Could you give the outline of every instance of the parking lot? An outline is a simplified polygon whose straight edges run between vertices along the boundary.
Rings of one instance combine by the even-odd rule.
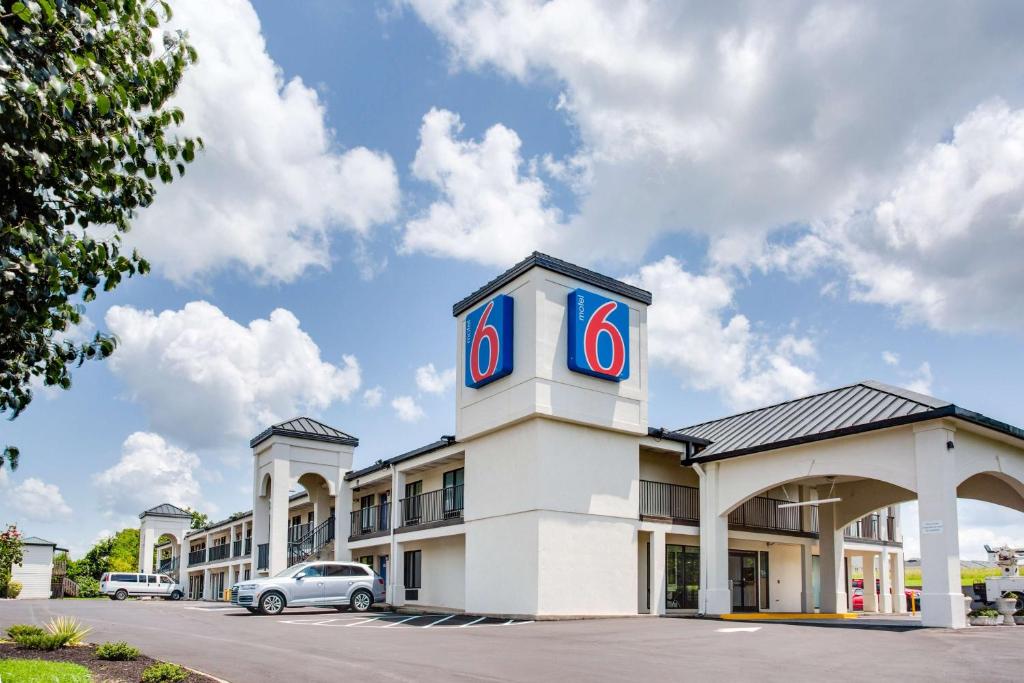
[[[94,629],[90,641],[126,640],[153,656],[185,664],[234,683],[273,681],[338,681],[350,676],[366,681],[490,680],[495,681],[672,679],[786,681],[809,677],[829,680],[904,679],[1018,680],[1024,628],[977,628],[959,632],[920,629],[897,631],[689,619],[631,618],[536,622],[457,615],[408,615],[377,611],[363,615],[320,609],[293,609],[275,617],[257,616],[227,605],[189,602],[81,600],[0,600],[0,628],[15,623],[41,623],[56,615],[76,616]]]

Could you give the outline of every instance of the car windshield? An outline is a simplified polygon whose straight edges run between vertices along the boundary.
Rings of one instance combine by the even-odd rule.
[[[283,577],[291,577],[293,576],[310,565],[312,563],[300,563],[284,569],[275,575],[276,578]]]

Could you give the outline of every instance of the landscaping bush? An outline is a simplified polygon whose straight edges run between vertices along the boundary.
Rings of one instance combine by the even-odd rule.
[[[970,617],[997,617],[1001,616],[998,610],[990,608],[985,608],[981,609],[972,610],[968,615]]]
[[[20,582],[10,581],[7,585],[6,593],[6,597],[13,599],[17,598],[22,590],[23,586]]]
[[[50,634],[62,636],[66,638],[66,643],[70,645],[77,645],[82,643],[86,635],[91,632],[91,628],[85,626],[76,619],[69,617],[56,617],[49,622],[46,626],[47,630]]]
[[[78,597],[83,598],[90,598],[101,597],[99,580],[91,577],[85,576],[77,579],[76,582],[78,586]]]
[[[15,643],[20,647],[28,649],[50,651],[60,649],[68,644],[67,636],[62,634],[47,634],[36,634],[22,635],[14,638]]]
[[[188,670],[178,665],[164,662],[160,662],[153,665],[144,670],[141,679],[141,683],[176,683],[186,680],[189,676]]]
[[[97,658],[110,661],[132,661],[138,658],[140,654],[140,650],[123,641],[107,642],[100,645],[96,648],[95,654]]]
[[[40,627],[32,625],[22,624],[14,624],[7,629],[8,636],[13,640],[22,635],[43,635],[47,632]]]

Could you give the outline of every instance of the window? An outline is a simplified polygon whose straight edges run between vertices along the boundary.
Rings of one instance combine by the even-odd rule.
[[[309,511],[307,517],[307,523],[308,523],[312,524],[314,520],[314,511]]]
[[[324,575],[324,565],[310,565],[298,573],[294,578],[300,578],[319,577]]]
[[[151,575],[149,576],[148,577],[148,583],[151,584],[157,584],[159,579],[155,576]]]
[[[365,568],[352,565],[328,565],[326,575],[330,577],[366,577],[369,573]]]
[[[363,556],[356,559],[356,561],[364,565],[373,566],[373,556]]]
[[[463,489],[464,469],[461,468],[444,473],[443,478],[443,503],[444,513],[446,517],[455,516],[463,509]]]
[[[421,550],[414,550],[412,551],[406,551],[404,555],[404,586],[407,588],[412,588],[416,589],[421,588]]]
[[[297,526],[301,524],[301,515],[295,515],[294,517],[293,515],[291,522],[291,526]]]
[[[113,574],[111,581],[121,582],[138,583],[138,576],[134,574]]]
[[[361,531],[366,532],[373,530],[373,524],[374,518],[372,509],[375,495],[371,494],[370,495],[362,496],[360,500],[360,519]]]
[[[246,568],[244,572],[244,580],[246,580],[247,581],[251,579],[251,570],[250,568]]]
[[[669,545],[666,548],[666,608],[671,609],[696,609],[698,605],[699,573],[699,548],[694,546]]]
[[[168,577],[162,576],[160,578],[160,583],[163,584],[169,584],[174,583]]]
[[[418,524],[421,516],[421,506],[422,500],[418,497],[422,492],[422,480],[414,482],[407,483],[405,487],[405,499],[403,508],[404,516],[405,525]]]

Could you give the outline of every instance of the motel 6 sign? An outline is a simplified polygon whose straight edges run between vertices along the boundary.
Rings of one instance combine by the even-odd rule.
[[[629,378],[629,312],[628,305],[579,288],[568,293],[568,366],[571,370],[611,381],[621,381]]]
[[[513,372],[513,299],[506,295],[499,295],[468,314],[465,324],[465,383],[467,387],[478,388]]]

